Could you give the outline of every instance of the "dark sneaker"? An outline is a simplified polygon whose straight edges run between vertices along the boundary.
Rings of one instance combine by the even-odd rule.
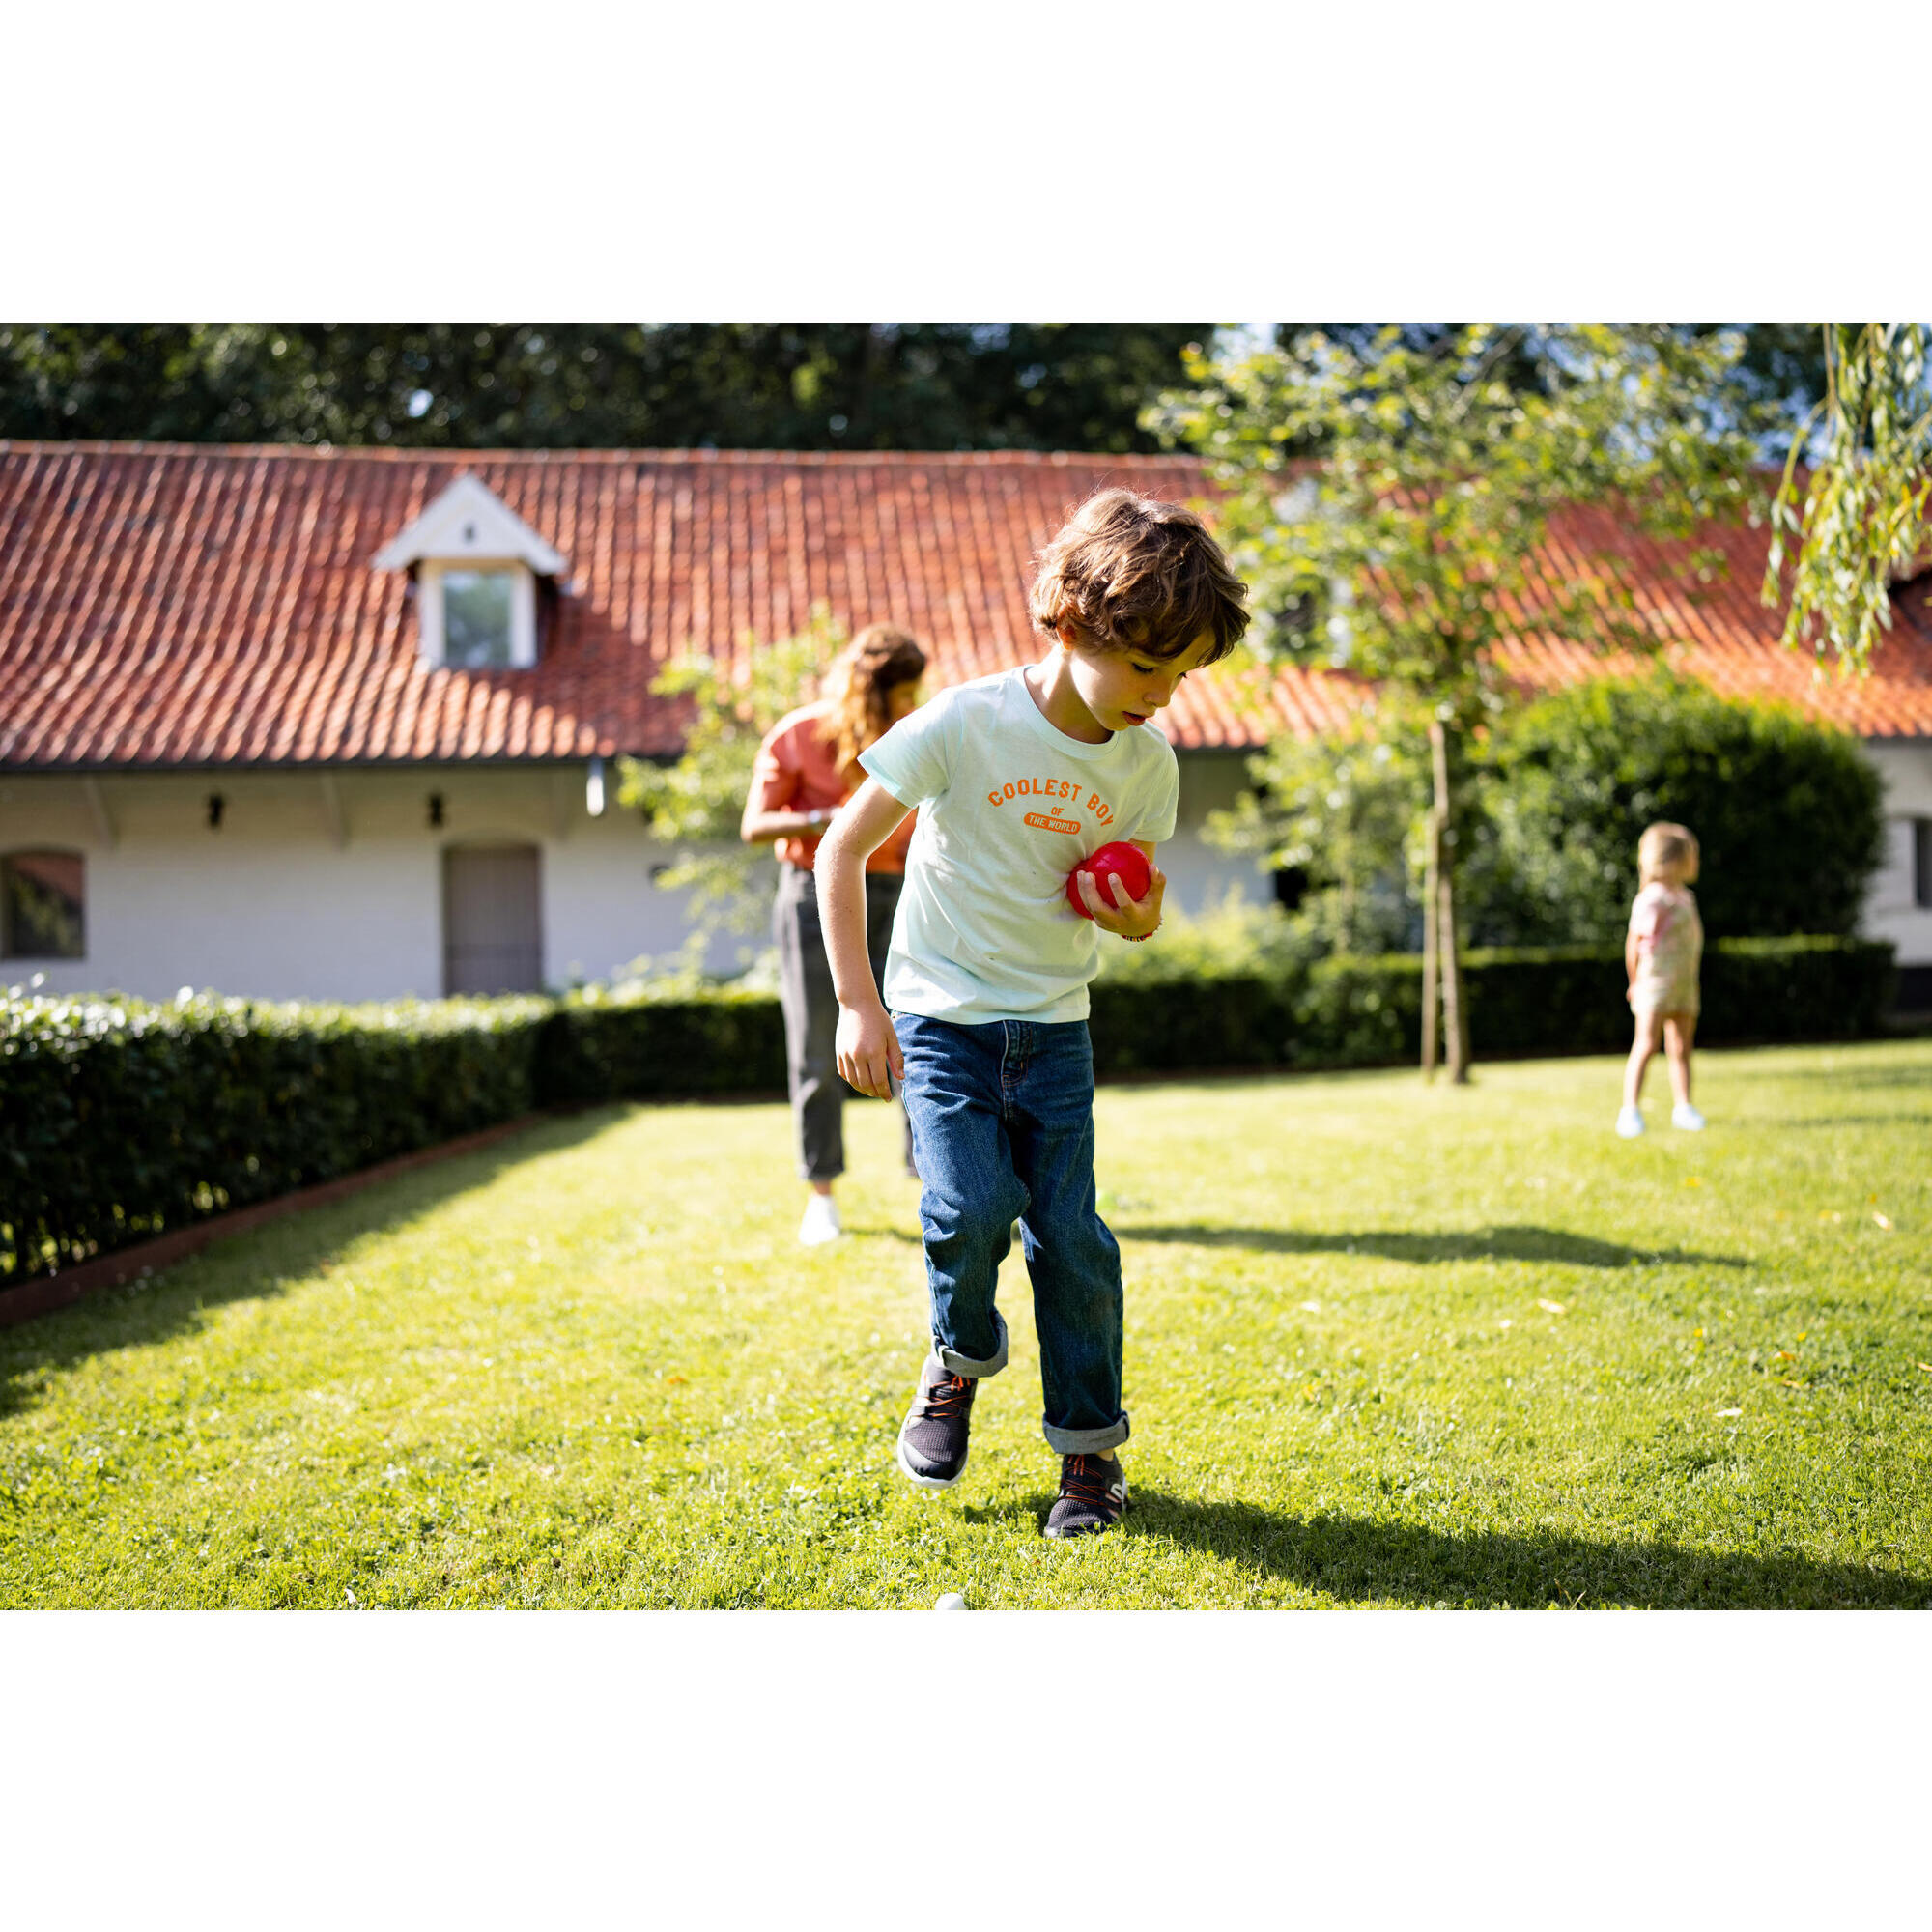
[[[1060,1489],[1043,1529],[1046,1537],[1062,1539],[1106,1531],[1117,1523],[1127,1502],[1127,1481],[1118,1458],[1109,1460],[1088,1455],[1064,1456]]]
[[[947,1489],[958,1481],[966,1465],[969,1449],[970,1414],[978,1380],[950,1373],[934,1354],[929,1354],[923,1367],[920,1386],[898,1436],[896,1456],[899,1467],[915,1485],[923,1489]]]

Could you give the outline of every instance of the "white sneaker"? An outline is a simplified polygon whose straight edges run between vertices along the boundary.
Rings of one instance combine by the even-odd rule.
[[[832,1197],[815,1193],[810,1194],[800,1227],[798,1238],[803,1245],[819,1245],[835,1240],[840,1236],[842,1229],[836,1203]]]
[[[1674,1105],[1671,1118],[1673,1127],[1690,1131],[1702,1131],[1706,1125],[1706,1119],[1694,1105],[1687,1102]]]
[[[1625,1106],[1620,1109],[1616,1122],[1616,1131],[1619,1137],[1627,1139],[1642,1136],[1646,1130],[1643,1117],[1639,1108],[1633,1106]]]

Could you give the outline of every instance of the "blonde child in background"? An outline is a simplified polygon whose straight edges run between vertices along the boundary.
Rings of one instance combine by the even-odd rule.
[[[1658,822],[1645,829],[1638,845],[1640,890],[1633,905],[1625,948],[1629,1001],[1634,1016],[1634,1039],[1626,1069],[1623,1104],[1615,1127],[1621,1137],[1634,1139],[1646,1131],[1639,1102],[1645,1071],[1662,1039],[1665,1043],[1674,1100],[1671,1124],[1683,1130],[1702,1130],[1706,1120],[1691,1102],[1690,1060],[1699,1008],[1699,974],[1704,933],[1690,884],[1699,874],[1699,848],[1695,837],[1680,823]]]

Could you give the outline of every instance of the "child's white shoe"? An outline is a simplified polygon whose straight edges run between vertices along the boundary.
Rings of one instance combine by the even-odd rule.
[[[1616,1131],[1619,1137],[1627,1139],[1638,1137],[1645,1133],[1645,1122],[1640,1109],[1634,1106],[1625,1106],[1620,1109],[1616,1122]]]
[[[842,1228],[836,1203],[830,1195],[821,1195],[814,1192],[810,1197],[799,1230],[798,1237],[801,1243],[808,1246],[823,1244],[840,1237]]]
[[[1706,1119],[1695,1106],[1688,1102],[1675,1104],[1672,1113],[1672,1125],[1679,1130],[1701,1131],[1706,1127]]]

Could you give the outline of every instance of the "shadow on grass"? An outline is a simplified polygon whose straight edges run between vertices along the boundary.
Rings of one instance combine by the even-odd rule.
[[[587,1142],[615,1122],[625,1110],[613,1106],[545,1121],[492,1146],[376,1183],[342,1201],[303,1210],[217,1241],[150,1280],[97,1291],[71,1305],[0,1332],[0,1418],[28,1406],[47,1376],[101,1351],[163,1341],[195,1327],[203,1312],[238,1300],[270,1296],[325,1264],[365,1234],[423,1213],[459,1195],[484,1185],[525,1159]],[[263,1258],[260,1271],[229,1264],[251,1244]]]
[[[1634,1264],[1708,1265],[1742,1268],[1751,1264],[1745,1258],[1707,1254],[1676,1248],[1641,1249],[1555,1229],[1513,1225],[1467,1233],[1387,1231],[1322,1232],[1260,1228],[1218,1228],[1200,1225],[1112,1225],[1120,1239],[1246,1249],[1274,1253],[1368,1255],[1416,1264],[1506,1260],[1542,1262],[1616,1269]]]
[[[1590,1606],[1819,1608],[1932,1606],[1932,1579],[1783,1554],[1713,1553],[1662,1542],[1600,1543],[1558,1533],[1477,1533],[1462,1537],[1414,1525],[1327,1515],[1300,1520],[1238,1503],[1205,1503],[1144,1491],[1137,1493],[1124,1526],[1141,1535],[1163,1536],[1346,1602],[1394,1600],[1414,1605],[1452,1604]]]
[[[1861,1065],[1851,1071],[1839,1066],[1774,1068],[1774,1077],[1783,1080],[1827,1081],[1837,1087],[1857,1089],[1900,1086],[1921,1088],[1932,1087],[1932,1066],[1921,1062],[1903,1065]]]
[[[1932,1608],[1932,1578],[1783,1554],[1713,1553],[1656,1540],[1607,1544],[1554,1532],[1452,1534],[1399,1522],[1324,1514],[1303,1518],[1236,1502],[1202,1502],[1137,1486],[1120,1534],[1172,1541],[1347,1604],[1536,1608]],[[1044,1493],[987,1513],[1042,1522],[1052,1498]]]

